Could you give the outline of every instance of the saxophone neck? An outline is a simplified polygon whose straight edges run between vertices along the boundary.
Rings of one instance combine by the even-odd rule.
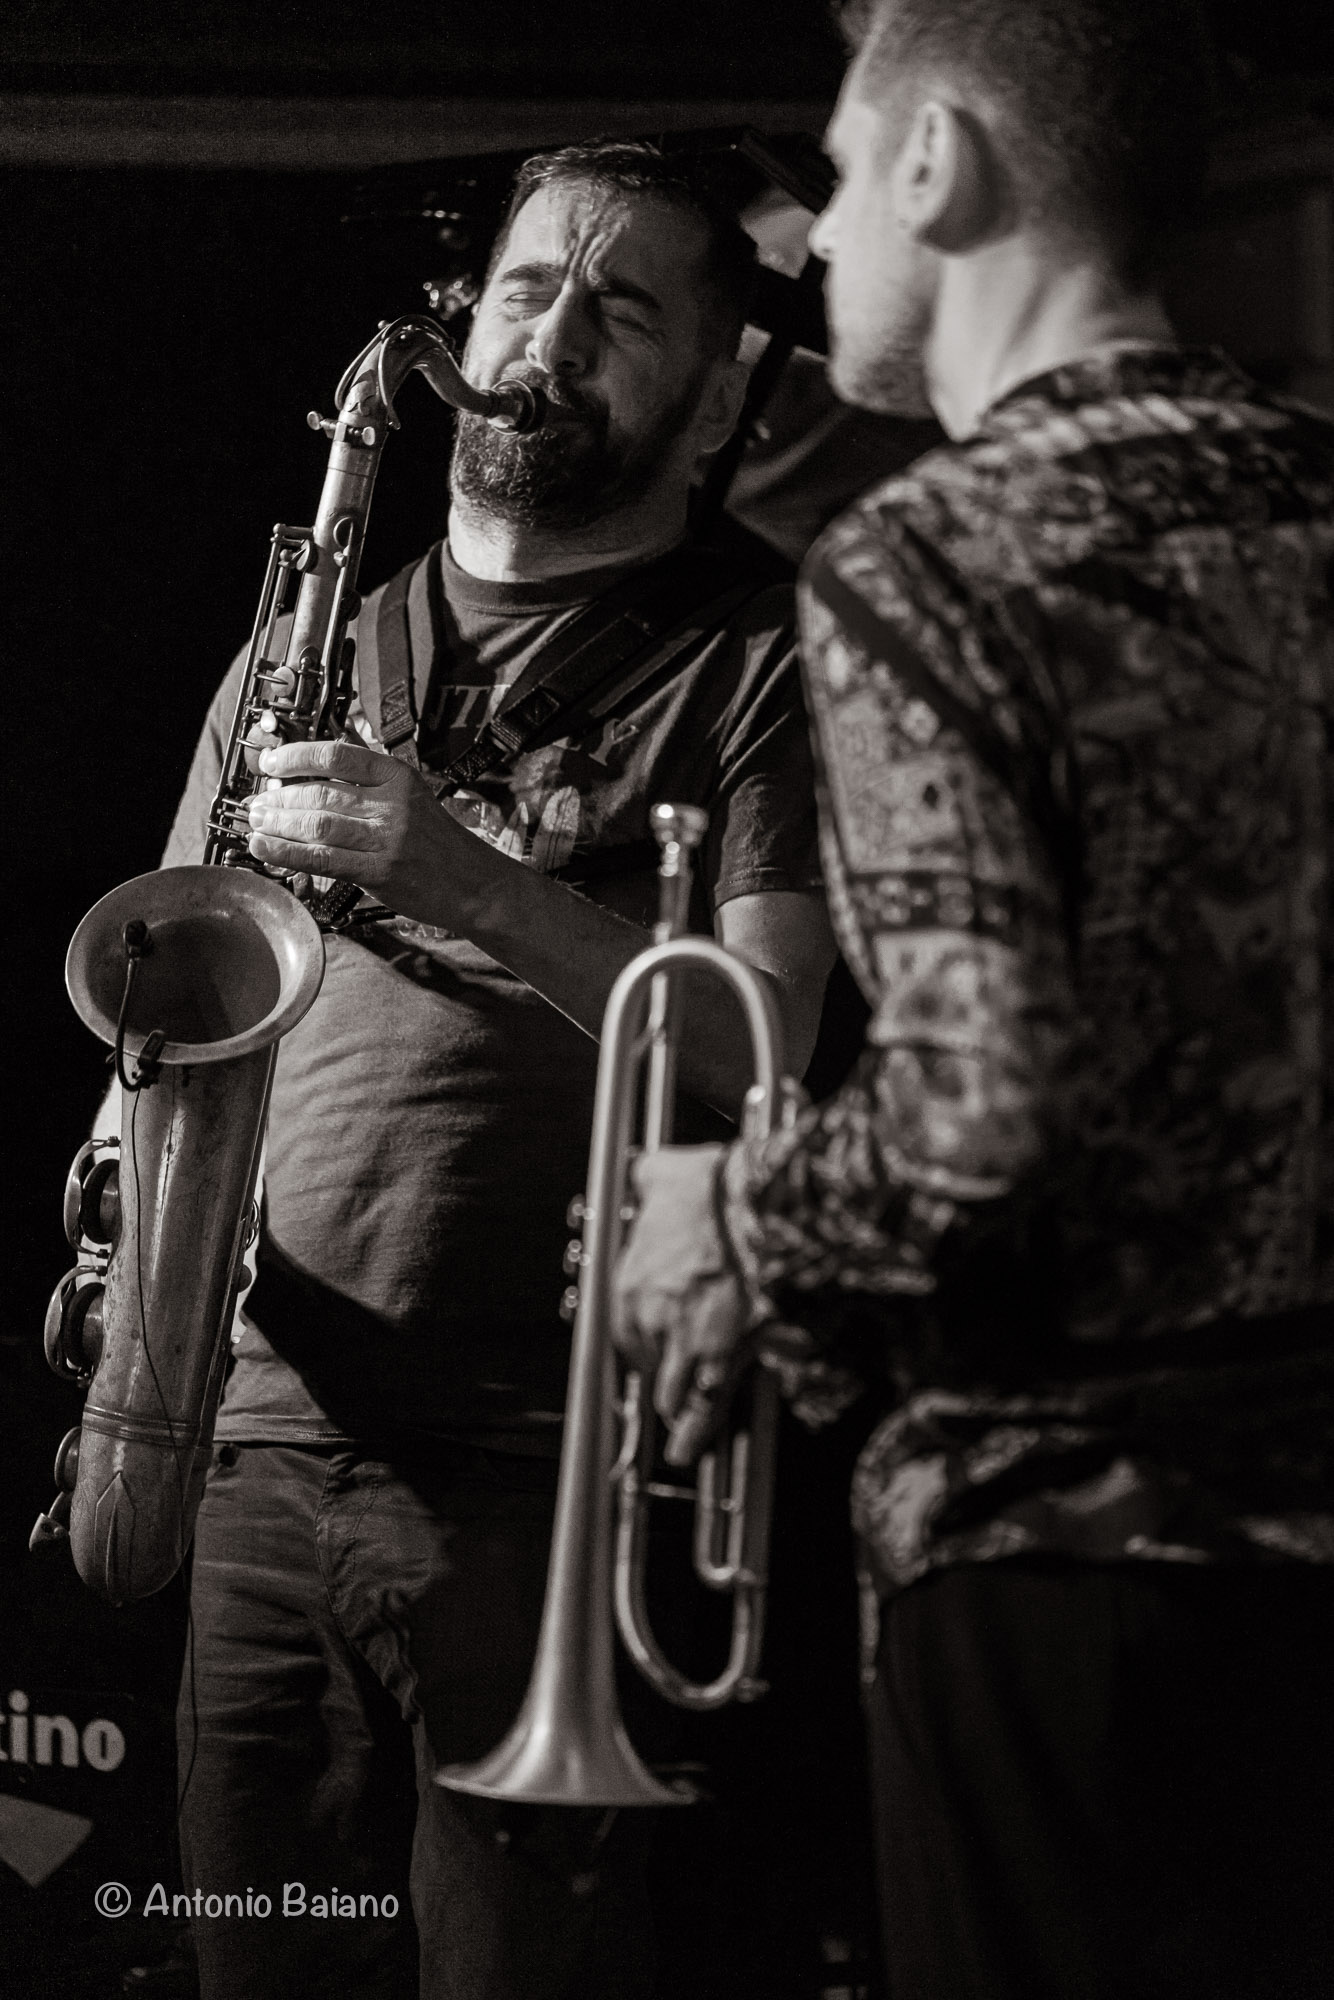
[[[427,316],[420,314],[385,323],[346,371],[337,391],[340,423],[363,430],[367,424],[399,427],[393,404],[405,378],[415,370],[424,375],[437,395],[452,407],[481,417],[497,429],[518,433],[536,429],[545,418],[546,402],[539,389],[517,380],[507,380],[488,391],[470,384],[460,367],[443,328]]]

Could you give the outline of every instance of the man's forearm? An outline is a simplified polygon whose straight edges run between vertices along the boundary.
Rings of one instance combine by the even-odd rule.
[[[422,918],[463,935],[535,990],[591,1036],[599,1037],[610,990],[621,970],[653,941],[650,932],[471,836],[459,852],[459,865],[448,891],[433,900],[437,916]],[[703,1006],[689,1012],[689,1032],[683,1039],[679,1062],[680,1083],[690,1094],[735,1117],[752,1078],[749,1056],[728,1008]]]
[[[464,827],[437,801],[419,775],[395,759],[343,742],[321,741],[266,750],[261,762],[272,783],[250,803],[251,853],[268,864],[353,881],[410,920],[467,937],[596,1038],[614,979],[649,941],[649,934],[492,846]],[[724,906],[722,940],[771,982],[787,1036],[789,1065],[799,1073],[810,1053],[821,995],[834,952],[821,898],[808,893],[737,894]],[[735,1115],[749,1081],[750,1066],[734,1007],[711,1004],[691,1011],[681,1066],[681,1084],[693,1094]]]

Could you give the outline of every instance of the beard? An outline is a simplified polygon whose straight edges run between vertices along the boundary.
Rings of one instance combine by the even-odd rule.
[[[928,418],[934,414],[928,391],[921,347],[907,342],[899,346],[884,347],[871,356],[861,356],[836,347],[827,369],[830,385],[841,401],[875,413],[909,419]]]
[[[831,268],[826,280],[826,301],[830,332],[829,383],[841,401],[873,412],[903,418],[923,418],[934,414],[928,392],[925,355],[933,315],[929,296],[912,285],[907,275],[868,289],[859,283],[850,298],[842,293]]]
[[[510,370],[505,379],[525,380],[546,398],[548,408],[542,424],[532,432],[517,434],[497,431],[481,417],[459,413],[449,475],[452,495],[494,519],[525,527],[574,529],[586,527],[640,498],[658,478],[667,448],[693,416],[703,385],[703,370],[698,371],[677,397],[637,434],[613,436],[605,404],[529,369]]]

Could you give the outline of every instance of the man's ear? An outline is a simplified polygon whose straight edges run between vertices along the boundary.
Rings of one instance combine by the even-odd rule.
[[[738,358],[715,363],[709,372],[693,421],[700,456],[709,456],[719,450],[732,434],[741,414],[750,373],[749,368]]]
[[[927,98],[919,106],[894,168],[894,205],[898,224],[924,245],[948,255],[973,248],[994,232],[1004,209],[1004,180],[985,126],[969,111],[939,98]]]

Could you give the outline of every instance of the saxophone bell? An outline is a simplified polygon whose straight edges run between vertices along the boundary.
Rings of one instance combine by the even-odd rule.
[[[246,872],[199,866],[158,871],[120,885],[86,914],[71,943],[66,967],[69,995],[86,1026],[115,1050],[123,1084],[120,1141],[102,1140],[79,1149],[66,1189],[65,1232],[80,1261],[55,1290],[47,1316],[45,1352],[56,1373],[88,1386],[82,1426],[65,1441],[57,1461],[58,1498],[34,1531],[39,1541],[68,1533],[80,1577],[114,1605],[135,1601],[164,1586],[184,1558],[202,1491],[246,1243],[277,1041],[309,1010],[324,974],[324,944],[315,920],[280,883]]]

